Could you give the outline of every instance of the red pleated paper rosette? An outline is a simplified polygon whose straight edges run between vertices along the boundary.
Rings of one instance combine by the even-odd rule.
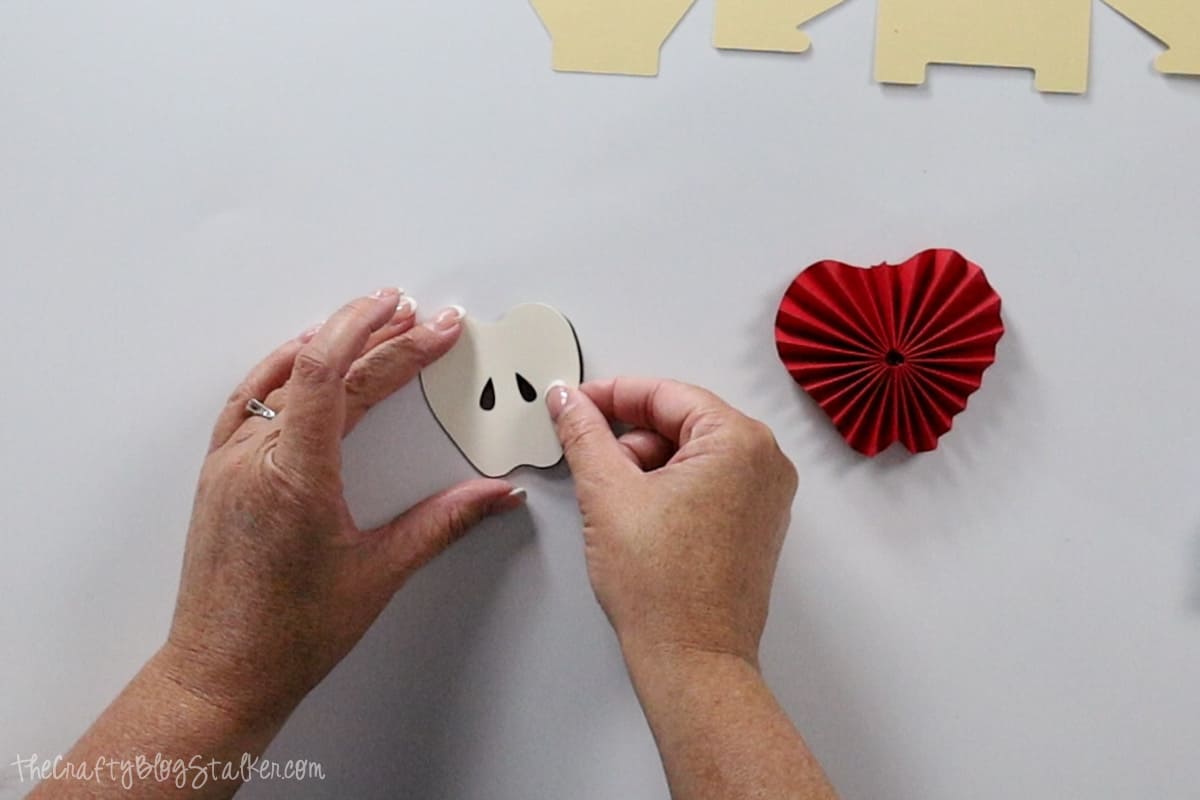
[[[862,268],[835,261],[822,261],[803,271],[790,286],[782,300],[776,322],[776,339],[779,355],[792,376],[826,412],[852,448],[868,456],[876,455],[898,441],[914,453],[933,451],[982,382],[983,372],[994,362],[997,345],[1004,332],[1000,298],[988,282],[982,269],[954,250],[937,249],[924,252],[901,264]]]

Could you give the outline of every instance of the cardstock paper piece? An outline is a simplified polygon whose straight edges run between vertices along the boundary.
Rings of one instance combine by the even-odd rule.
[[[789,287],[780,304],[775,331],[777,351],[789,373],[824,410],[852,448],[873,457],[898,441],[914,453],[933,451],[982,382],[983,372],[994,362],[997,345],[1004,333],[1000,300],[979,266],[952,250],[927,250],[898,266],[885,264],[866,269],[835,261],[822,261],[803,271]]]
[[[1036,87],[1041,92],[1083,94],[1088,88],[1091,28],[1091,0],[879,0],[875,76],[880,83],[919,85],[925,82],[928,63],[1030,68],[1036,71]],[[1186,0],[1161,0],[1178,3]]]
[[[717,0],[714,34],[714,47],[721,49],[791,53],[803,53],[811,47],[811,39],[799,27],[845,0]]]
[[[1104,0],[1108,5],[1166,45],[1169,49],[1156,59],[1155,64],[1158,71],[1165,74],[1200,75],[1200,0]]]
[[[653,76],[658,74],[662,45],[696,0],[530,0],[551,36],[553,44],[553,68],[558,71]]]
[[[559,379],[575,386],[582,380],[582,357],[573,326],[560,312],[545,304],[527,304],[516,307],[495,324],[467,318],[459,341],[449,353],[425,369],[420,377],[425,398],[440,425],[471,464],[486,477],[501,477],[524,465],[542,468],[554,466],[563,458],[563,452],[543,399],[550,384]]]

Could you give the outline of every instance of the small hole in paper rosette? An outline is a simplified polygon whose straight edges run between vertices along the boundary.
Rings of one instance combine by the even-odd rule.
[[[898,367],[904,364],[906,360],[904,355],[899,350],[893,349],[887,352],[885,356],[885,362],[892,367]]]

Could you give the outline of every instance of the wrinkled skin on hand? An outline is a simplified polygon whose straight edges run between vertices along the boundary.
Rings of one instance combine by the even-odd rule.
[[[323,325],[286,344],[257,366],[230,398],[217,423],[199,483],[187,544],[177,605],[168,641],[159,657],[171,679],[222,711],[256,726],[281,724],[294,707],[353,647],[409,576],[486,516],[519,506],[524,494],[504,481],[472,480],[426,500],[392,522],[373,530],[359,530],[348,510],[341,481],[341,442],[371,407],[413,379],[423,367],[450,350],[461,331],[461,312],[447,308],[426,325],[415,324],[415,306],[395,290],[383,290],[347,305]],[[244,405],[255,397],[279,413],[274,421],[247,415]]]
[[[595,593],[627,652],[670,649],[729,653],[757,666],[758,650],[768,611],[770,592],[797,485],[796,471],[766,426],[742,414],[708,391],[671,381],[620,378],[586,385],[577,390],[556,386],[547,399],[574,475],[583,518],[588,570]],[[611,433],[610,420],[634,427],[620,438]]]

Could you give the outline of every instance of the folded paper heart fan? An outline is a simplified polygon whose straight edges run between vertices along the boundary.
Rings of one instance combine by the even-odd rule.
[[[999,295],[993,290],[981,268],[954,250],[928,250],[901,264],[862,268],[835,261],[822,261],[803,271],[787,289],[776,318],[776,342],[780,357],[793,378],[822,407],[852,448],[873,457],[898,441],[914,453],[932,451],[981,384],[984,371],[994,362],[997,345],[1004,332]]]

